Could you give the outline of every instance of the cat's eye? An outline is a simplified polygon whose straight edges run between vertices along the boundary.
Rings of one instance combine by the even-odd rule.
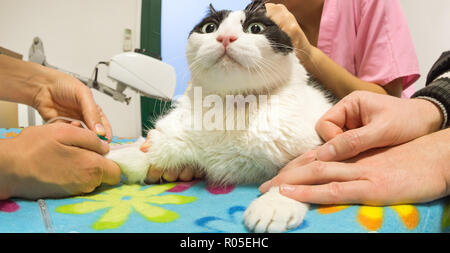
[[[217,31],[218,28],[216,24],[214,23],[209,23],[205,24],[202,28],[202,32],[205,33],[212,33],[216,31]]]
[[[253,23],[248,26],[247,31],[249,33],[255,34],[259,34],[263,32],[265,30],[265,26],[263,24],[259,23]]]

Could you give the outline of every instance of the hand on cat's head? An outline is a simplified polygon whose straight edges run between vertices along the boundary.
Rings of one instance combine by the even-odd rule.
[[[291,38],[293,46],[296,50],[297,57],[303,62],[311,55],[312,46],[298,22],[296,17],[288,9],[285,5],[281,4],[270,3],[266,3],[267,16],[274,22]]]

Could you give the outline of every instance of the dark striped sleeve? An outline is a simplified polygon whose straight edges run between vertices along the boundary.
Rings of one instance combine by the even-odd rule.
[[[449,121],[450,105],[450,78],[445,77],[443,78],[439,78],[433,81],[426,87],[416,92],[411,98],[420,98],[425,99],[434,103],[439,107],[440,107],[444,115],[444,121],[442,127],[442,129],[448,128],[450,123]]]

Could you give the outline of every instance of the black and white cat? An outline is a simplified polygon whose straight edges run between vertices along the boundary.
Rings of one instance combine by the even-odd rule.
[[[264,1],[254,1],[243,11],[216,11],[212,6],[209,15],[194,28],[189,37],[186,53],[192,75],[192,88],[178,101],[178,105],[168,114],[157,121],[156,129],[149,132],[152,145],[147,153],[140,152],[137,145],[111,152],[107,157],[118,163],[130,183],[143,183],[150,165],[167,170],[179,171],[188,166],[202,171],[207,181],[214,184],[253,184],[265,182],[275,176],[282,167],[295,158],[324,143],[315,131],[315,124],[323,114],[331,108],[332,104],[325,93],[309,81],[306,72],[295,55],[290,38],[272,21],[266,15]],[[308,209],[308,205],[285,197],[280,194],[278,188],[274,188],[251,203],[244,215],[245,224],[249,230],[257,232],[282,232],[295,228],[300,225]],[[244,128],[235,129],[236,124],[227,124],[230,120],[239,124],[238,105],[219,105],[219,101],[241,101],[235,97],[256,97],[254,106],[249,103],[244,105]],[[211,129],[202,125],[209,122],[215,127]],[[199,114],[197,104],[203,109]],[[199,121],[201,127],[194,127]],[[214,118],[210,113],[215,111]]]

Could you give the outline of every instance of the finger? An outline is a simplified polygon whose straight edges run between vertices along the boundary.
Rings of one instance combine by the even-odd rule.
[[[89,88],[85,87],[85,88],[80,89],[78,98],[80,102],[82,114],[85,122],[89,129],[100,135],[105,136],[106,134],[106,130],[101,119],[101,116],[97,108],[97,105],[94,100],[92,93]]]
[[[74,122],[71,122],[71,126],[72,125],[76,127],[82,127],[81,123],[76,121],[72,121]]]
[[[99,161],[101,161],[102,165],[102,173],[103,171],[102,178],[102,182],[111,185],[116,185],[120,183],[121,177],[121,170],[119,166],[114,162],[103,157],[98,157]]]
[[[353,94],[352,94],[339,102],[334,106],[320,119],[316,125],[316,130],[319,135],[326,141],[328,141],[343,133],[347,129],[352,129],[357,128],[362,126],[360,111],[359,97]]]
[[[97,105],[97,109],[100,115],[101,121],[104,127],[106,135],[105,136],[108,140],[108,142],[111,142],[112,140],[112,129],[110,124],[106,116],[100,106]]]
[[[265,5],[267,12],[267,14],[270,14],[271,13],[271,9],[274,8],[275,4],[271,3],[266,3]]]
[[[192,168],[188,167],[187,167],[183,169],[180,174],[179,177],[180,180],[186,182],[192,181],[192,180],[194,176],[194,170]]]
[[[175,172],[170,170],[166,170],[163,174],[163,179],[167,181],[168,182],[173,182],[177,181],[179,174]]]
[[[284,15],[284,12],[282,11],[283,5],[279,4],[267,3],[265,4],[266,10],[266,15],[275,22],[276,21],[277,21],[279,17]]]
[[[278,174],[280,174],[289,170],[303,166],[308,164],[316,160],[316,156],[317,150],[310,150],[297,158],[288,163],[287,165],[280,170]]]
[[[264,184],[260,187],[262,192],[265,192],[274,186],[279,186],[283,184],[294,185],[313,185],[324,184],[332,182],[340,182],[357,180],[361,178],[361,172],[362,170],[351,164],[331,162],[326,162],[316,161],[302,167],[297,167],[296,169],[292,169],[278,175],[267,184]]]
[[[327,120],[322,120],[321,118],[316,125],[316,131],[319,135],[324,141],[329,141],[344,132],[343,127],[341,127],[335,123]]]
[[[372,185],[369,181],[363,180],[358,181],[342,182],[339,183],[335,182],[323,185],[305,186],[282,185],[280,188],[280,193],[285,196],[298,201],[315,204],[362,204],[370,202],[369,196],[372,189]]]
[[[83,149],[89,150],[97,153],[101,155],[106,155],[109,151],[109,146],[107,142],[101,140],[96,134],[91,131],[87,130],[83,128],[76,127],[70,124],[64,124],[59,123],[50,125],[53,127],[55,136],[60,143],[64,145],[77,147]]]
[[[51,123],[46,122],[48,123],[45,124],[51,124],[60,123],[71,124],[75,126],[76,126],[75,123],[76,123],[80,124],[79,123],[74,121],[70,122],[71,121],[60,119],[56,119],[58,120],[51,121]]]
[[[149,170],[148,170],[145,182],[147,184],[154,184],[160,182],[163,174],[162,170],[158,168],[151,166],[150,166]]]
[[[317,159],[323,161],[341,161],[352,158],[361,153],[370,149],[379,147],[384,144],[379,141],[381,133],[379,131],[370,125],[360,128],[347,131],[337,136],[322,146],[317,150]]]

